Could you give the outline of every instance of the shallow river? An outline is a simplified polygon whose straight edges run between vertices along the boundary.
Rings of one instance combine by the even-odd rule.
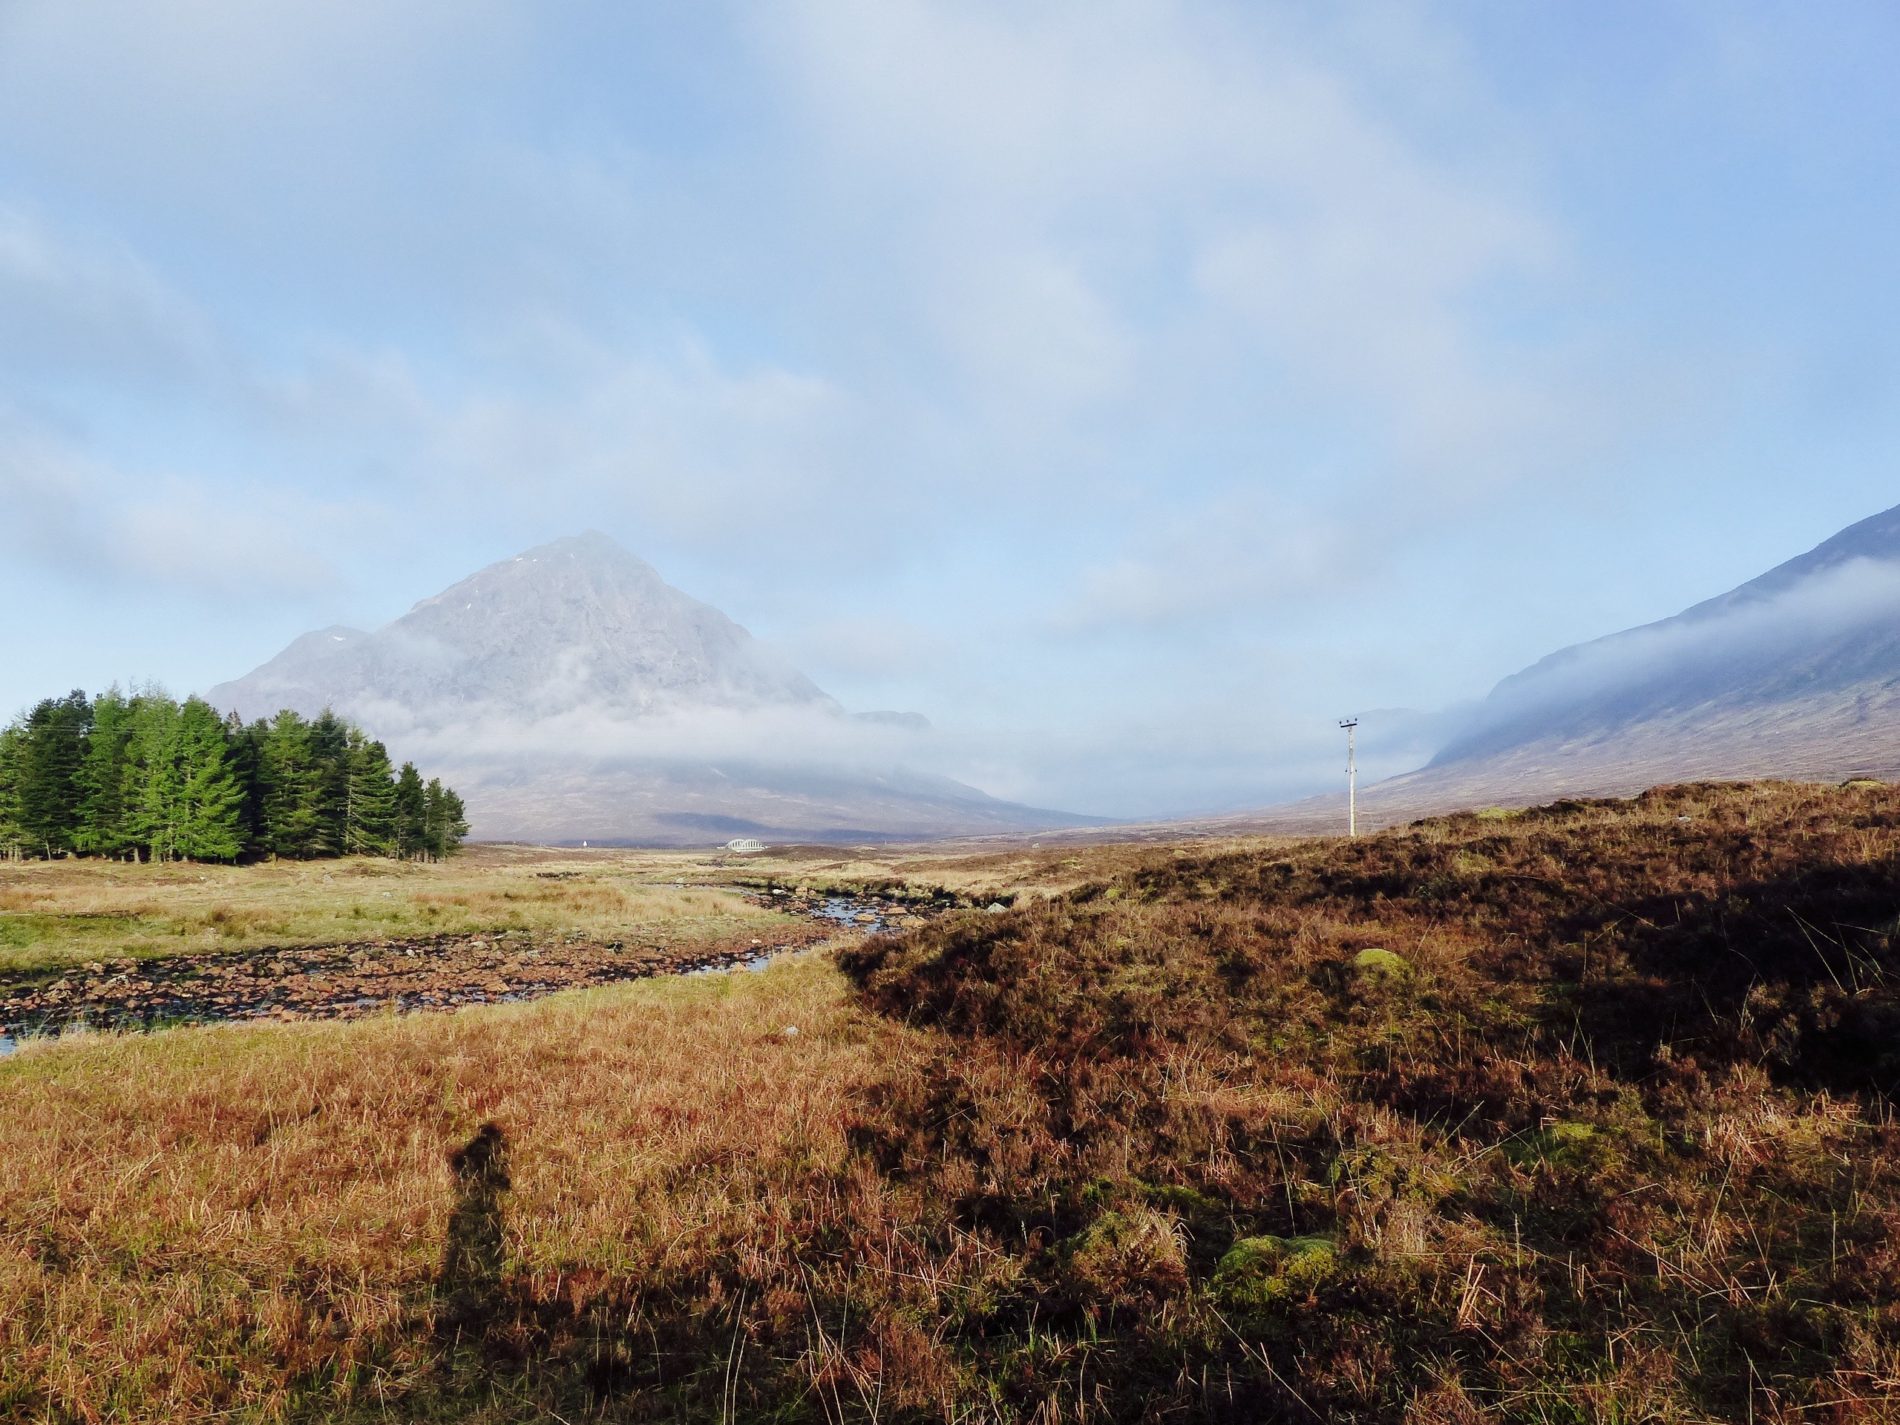
[[[649,977],[761,970],[779,954],[824,940],[844,928],[871,933],[914,921],[915,911],[891,901],[845,896],[804,896],[779,891],[747,897],[797,916],[802,922],[765,929],[770,936],[691,947],[595,940],[575,935],[537,938],[525,932],[372,941],[349,944],[94,962],[58,973],[0,980],[0,1058],[16,1050],[22,1038],[77,1027],[118,1030],[239,1021],[357,1018],[379,1013],[453,1009],[475,1004],[517,1002],[568,989]]]

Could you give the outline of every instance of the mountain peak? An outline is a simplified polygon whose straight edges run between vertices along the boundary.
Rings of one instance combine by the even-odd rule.
[[[600,531],[550,541],[479,570],[372,633],[336,627],[305,634],[247,676],[210,690],[213,705],[252,720],[288,707],[311,715],[328,706],[386,741],[399,758],[419,747],[467,796],[476,836],[691,842],[739,833],[857,840],[1049,826],[1075,819],[994,801],[971,787],[903,771],[886,761],[928,725],[916,715],[881,713],[854,720],[817,686],[722,612],[672,587],[649,564]]]
[[[528,597],[526,591],[541,589],[591,589],[593,597],[603,597],[612,585],[637,589],[650,598],[671,595],[683,600],[687,597],[667,584],[652,565],[604,533],[590,530],[578,535],[562,537],[487,566],[440,593],[417,603],[412,611],[439,606],[452,606],[458,598],[502,587],[523,591],[517,597]]]
[[[284,707],[379,710],[383,718],[423,726],[523,722],[587,708],[622,718],[664,707],[748,708],[778,705],[837,707],[826,694],[724,614],[667,584],[653,567],[603,533],[590,531],[547,543],[495,563],[423,601],[372,635],[337,628],[304,635],[251,675],[212,690],[213,701],[253,718]]]
[[[598,530],[590,529],[577,534],[560,537],[527,550],[507,562],[527,562],[567,558],[619,563],[651,568],[645,561],[610,536]]]

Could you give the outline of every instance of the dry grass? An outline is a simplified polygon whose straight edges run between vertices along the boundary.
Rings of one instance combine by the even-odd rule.
[[[1900,1000],[1900,791],[1766,786],[1674,789],[1630,802],[1445,819],[1364,840],[1230,851],[1094,848],[1115,874],[1002,915],[960,914],[847,951],[844,971],[812,958],[755,977],[635,986],[450,1017],[60,1042],[0,1064],[0,1417],[28,1420],[331,1419],[1085,1422],[1180,1420],[1830,1422],[1900,1419]],[[1037,862],[949,870],[1025,881]]]
[[[980,904],[996,899],[1041,898],[1061,894],[1169,858],[1287,849],[1300,843],[1285,837],[1204,837],[1177,831],[1151,840],[1110,840],[1073,833],[1039,842],[1005,839],[919,846],[854,847],[799,846],[777,847],[734,863],[736,879],[847,888],[939,888],[963,900]]]
[[[1765,785],[1668,789],[1625,804],[1566,804],[1524,815],[1452,817],[1348,845],[1316,843],[1284,853],[1175,858],[1004,917],[945,921],[846,956],[871,1008],[942,1035],[931,1057],[887,1079],[864,1139],[883,1168],[946,1216],[1002,1250],[1020,1242],[1018,1298],[963,1326],[961,1340],[1022,1419],[1055,1399],[1064,1418],[1612,1421],[1900,1419],[1900,1033],[1900,790]],[[1058,1349],[1019,1377],[1025,1320]]]
[[[499,932],[577,933],[603,939],[655,939],[678,945],[723,938],[773,915],[708,885],[724,877],[718,859],[677,853],[609,852],[535,853],[509,848],[476,848],[445,862],[424,865],[364,857],[327,862],[276,862],[244,867],[147,865],[94,861],[0,863],[0,973],[28,973],[123,956],[139,958],[210,951],[334,944],[398,937]]]
[[[785,1204],[844,1168],[848,1104],[895,1032],[849,1012],[835,970],[813,959],[767,972],[592,991],[520,1007],[356,1024],[187,1030],[31,1046],[0,1067],[0,1418],[182,1421],[233,1412],[259,1419],[459,1398],[445,1313],[525,1294],[545,1305],[589,1301],[606,1286],[688,1279],[711,1262],[766,1251],[785,1233]],[[505,1131],[508,1191],[493,1195],[489,1222],[448,1169],[445,1155],[492,1121]],[[666,1359],[681,1388],[719,1394],[720,1359]],[[452,1230],[478,1260],[492,1229],[494,1255],[442,1276]],[[481,1408],[537,1419],[501,1392]]]

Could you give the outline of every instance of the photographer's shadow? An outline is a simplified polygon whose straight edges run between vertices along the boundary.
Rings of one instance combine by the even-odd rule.
[[[451,1340],[482,1333],[500,1304],[503,1265],[504,1195],[510,1190],[506,1134],[497,1124],[487,1123],[460,1149],[450,1155],[449,1163],[456,1180],[457,1198],[449,1222],[436,1294],[438,1335]]]

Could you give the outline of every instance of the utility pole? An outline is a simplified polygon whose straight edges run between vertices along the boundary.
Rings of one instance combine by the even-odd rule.
[[[1338,726],[1347,732],[1348,744],[1349,837],[1356,838],[1356,729],[1359,724],[1357,717],[1339,720]]]

